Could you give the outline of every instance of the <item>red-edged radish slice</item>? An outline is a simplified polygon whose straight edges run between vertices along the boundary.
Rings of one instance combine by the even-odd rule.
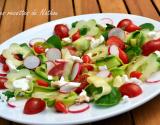
[[[16,106],[10,102],[7,102],[7,105],[12,108],[15,108]]]
[[[30,39],[29,44],[32,48],[34,44],[39,42],[43,42],[42,43],[46,41],[44,38],[35,38],[31,40]]]
[[[99,72],[96,74],[96,76],[104,78],[108,77],[110,74],[110,72],[108,70],[104,70]]]
[[[151,75],[152,76],[145,81],[148,83],[160,83],[160,77],[159,79],[160,74],[160,70],[159,72],[154,73]]]
[[[70,113],[80,113],[85,111],[89,109],[90,105],[87,103],[83,103],[79,104],[75,104],[70,106],[68,110]]]
[[[76,88],[80,86],[81,83],[75,82],[71,82],[67,83],[61,87],[59,91],[61,93],[65,93],[63,94],[68,93],[75,90]]]
[[[51,61],[47,61],[46,63],[47,67],[47,73],[56,65]]]
[[[4,64],[0,63],[0,76],[1,76],[3,77],[7,75],[6,72],[3,71],[3,65]]]
[[[55,61],[57,59],[61,59],[61,51],[59,49],[55,48],[53,48],[49,49],[46,53],[46,56],[49,62],[50,61]]]
[[[63,59],[57,59],[56,58],[55,63],[66,63],[67,61]]]
[[[114,28],[110,30],[108,34],[108,37],[115,36],[116,36],[122,40],[126,39],[125,38],[125,31],[124,31],[120,28]]]
[[[33,69],[39,66],[40,64],[40,59],[36,56],[29,56],[25,58],[24,61],[24,66],[29,69]]]
[[[101,20],[102,24],[113,24],[113,20],[109,18],[102,18]]]
[[[116,45],[113,45],[109,46],[108,50],[108,54],[111,55],[118,56],[119,58],[119,50],[117,46]]]
[[[73,66],[71,74],[71,80],[74,80],[81,72],[81,64],[79,63],[75,63]]]

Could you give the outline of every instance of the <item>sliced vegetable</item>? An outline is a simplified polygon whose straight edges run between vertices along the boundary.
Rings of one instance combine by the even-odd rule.
[[[7,78],[4,78],[0,77],[0,89],[6,89],[5,84],[7,82]]]
[[[83,103],[81,104],[75,104],[70,106],[68,110],[70,113],[80,113],[85,111],[89,109],[89,107],[90,107],[88,103]]]
[[[24,66],[29,69],[34,69],[40,65],[40,59],[36,56],[29,56],[25,58],[24,61]]]
[[[34,45],[33,48],[34,46],[34,51],[38,54],[44,53],[45,52],[45,48],[41,45]]]
[[[46,63],[47,67],[47,73],[56,65],[51,61],[47,61]]]
[[[80,75],[81,71],[81,64],[79,63],[75,63],[73,66],[71,76],[71,80],[75,80],[78,75]]]
[[[69,35],[69,30],[67,26],[68,25],[61,24],[57,24],[54,29],[54,33],[61,38],[68,37]]]
[[[43,38],[35,38],[29,41],[30,48],[31,47],[32,47],[36,44],[41,44],[45,42],[46,40]]]
[[[67,109],[65,105],[66,104],[62,104],[64,103],[60,101],[56,101],[54,106],[56,110],[56,111],[64,113],[68,113]]]
[[[122,85],[119,89],[119,91],[120,91],[122,95],[126,95],[130,97],[130,98],[135,97],[141,94],[142,92],[142,90],[137,84],[133,83],[126,83]]]
[[[74,34],[72,36],[72,41],[75,41],[80,38],[80,31],[79,30]]]
[[[46,107],[46,105],[44,101],[38,98],[30,98],[30,100],[29,98],[25,104],[24,108],[23,113],[26,114],[30,115],[39,113],[43,111]]]
[[[87,54],[82,56],[83,63],[90,63],[91,61],[91,59]]]
[[[108,37],[115,36],[122,40],[125,40],[125,32],[120,28],[114,28],[110,30],[108,34]],[[123,49],[123,48],[122,47],[122,49]]]
[[[150,77],[145,81],[148,83],[159,83],[160,81],[159,74],[160,72],[155,72],[157,73],[154,73],[150,76],[152,77]]]
[[[133,71],[130,73],[130,77],[134,77],[138,79],[142,76],[142,73],[138,71]]]
[[[146,23],[142,24],[138,27],[141,27],[141,29],[149,29],[150,31],[154,30],[154,25],[150,23]]]
[[[48,50],[47,49],[46,56],[49,62],[50,61],[55,61],[57,59],[61,59],[61,55],[62,57],[61,52],[59,49],[55,48],[52,48]]]
[[[48,87],[49,85],[50,84],[43,80],[36,80],[37,84],[40,86]]]

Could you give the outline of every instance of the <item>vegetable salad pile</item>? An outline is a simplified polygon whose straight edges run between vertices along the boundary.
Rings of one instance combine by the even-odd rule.
[[[141,85],[144,82],[152,83],[153,82],[157,82],[160,80],[150,80],[149,77],[160,69],[160,32],[154,30],[154,25],[150,23],[146,23],[138,26],[129,19],[123,19],[115,26],[110,18],[103,18],[102,23],[98,23],[93,19],[86,21],[83,20],[72,23],[71,28],[65,24],[58,24],[53,27],[53,35],[46,40],[43,38],[35,38],[30,41],[29,44],[24,43],[20,45],[16,43],[11,44],[6,50],[5,48],[0,56],[0,89],[6,89],[6,91],[0,94],[0,99],[11,107],[15,107],[13,100],[25,98],[27,100],[24,107],[23,114],[35,114],[41,112],[46,109],[46,106],[57,109],[56,111],[64,113],[76,113],[85,111],[90,107],[89,102],[91,102],[98,106],[108,107],[116,105],[122,101],[124,97],[131,98],[138,96],[143,92]]]

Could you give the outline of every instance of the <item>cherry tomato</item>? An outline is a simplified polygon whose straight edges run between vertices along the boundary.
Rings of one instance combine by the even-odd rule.
[[[142,73],[138,71],[134,71],[130,73],[130,77],[134,77],[138,79],[141,77]]]
[[[90,76],[86,74],[81,74],[83,75],[79,75],[75,80],[77,82],[81,83],[81,85],[74,91],[79,94],[80,93],[81,93],[83,89],[86,89],[84,88],[88,85],[87,78]]]
[[[63,102],[59,101],[58,101],[55,102],[55,107],[56,111],[66,113],[68,113],[67,109],[64,103],[63,105]]]
[[[39,45],[34,45],[34,51],[39,54],[44,53],[45,52],[45,48],[43,46]]]
[[[142,46],[142,54],[145,56],[147,56],[151,53],[157,50],[159,50],[160,52],[160,39],[156,39],[158,40],[152,40],[146,43]]]
[[[83,63],[91,63],[91,58],[87,55],[86,54],[82,56]]]
[[[121,20],[118,24],[117,27],[121,28],[125,28],[123,29],[128,32],[132,32],[138,30],[140,30],[140,27],[139,27],[134,24],[133,23],[130,19],[125,19]]]
[[[26,103],[25,104],[23,112],[25,114],[31,114],[29,115],[33,114],[36,114],[43,111],[46,107],[45,101],[41,100],[43,99],[37,98],[33,98],[33,97],[29,99],[28,99]]]
[[[123,51],[125,48],[125,43],[119,38],[115,36],[110,36],[112,37],[108,37],[110,38],[106,41],[106,45],[110,46],[111,45],[115,45],[122,49]]]
[[[49,83],[43,80],[36,80],[37,84],[40,86],[48,87],[49,85]]]
[[[132,22],[130,19],[125,19],[121,20],[118,24],[117,27],[121,28],[125,28],[129,25],[133,23]]]
[[[82,64],[82,71],[86,71],[85,70],[89,71],[93,71],[94,69],[93,65],[87,64]]]
[[[137,84],[133,83],[126,83],[122,85],[119,89],[122,95],[126,95],[130,97],[134,97],[140,95],[142,92],[142,90]]]
[[[130,32],[137,31],[135,30],[140,30],[140,27],[139,27],[134,24],[132,24],[128,25],[125,29],[125,31]]]
[[[0,55],[0,63],[4,64],[6,60],[6,58],[2,55]]]
[[[4,72],[8,72],[9,70],[9,68],[7,64],[3,64],[3,70]]]
[[[6,89],[5,84],[7,82],[7,78],[4,78],[0,77],[0,89]]]
[[[65,46],[65,49],[66,47],[69,51],[71,55],[76,55],[77,50],[76,49],[75,47],[69,46]]]
[[[79,30],[74,34],[72,36],[72,41],[75,41],[80,38],[80,31]]]
[[[57,24],[54,29],[55,34],[61,38],[61,39],[65,37],[68,37],[69,35],[69,30],[67,26],[63,24]]]
[[[119,48],[119,57],[125,65],[126,64],[128,63],[128,57],[126,53],[122,50]]]

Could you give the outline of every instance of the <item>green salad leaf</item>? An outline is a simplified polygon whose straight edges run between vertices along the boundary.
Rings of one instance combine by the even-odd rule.
[[[119,103],[121,99],[121,95],[118,89],[119,88],[113,87],[112,88],[111,94],[110,92],[108,95],[106,95],[102,96],[102,97],[95,101],[95,104],[99,106],[101,106],[108,107],[113,106]]]
[[[154,30],[154,25],[150,23],[145,23],[141,25],[140,24],[141,29],[147,29],[151,31]]]

